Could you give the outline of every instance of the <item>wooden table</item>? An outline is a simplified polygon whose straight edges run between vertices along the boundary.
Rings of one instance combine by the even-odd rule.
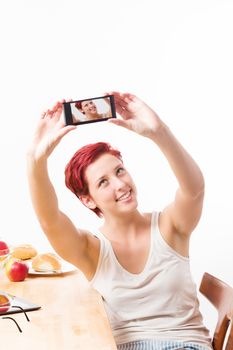
[[[112,334],[108,320],[100,296],[97,292],[90,288],[86,280],[81,272],[77,271],[57,276],[31,276],[22,282],[10,282],[7,277],[1,274],[0,279],[0,289],[42,306],[40,310],[27,312],[31,322],[27,322],[23,313],[10,315],[16,319],[22,329],[22,333],[19,332],[14,324],[12,320],[2,320],[2,316],[0,316],[0,349],[5,350],[14,350],[18,349],[27,350],[110,350],[116,350],[116,346]]]

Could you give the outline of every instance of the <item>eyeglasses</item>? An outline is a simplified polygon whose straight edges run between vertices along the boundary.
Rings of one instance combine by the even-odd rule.
[[[0,317],[3,319],[9,319],[13,321],[17,327],[20,333],[22,333],[22,330],[16,320],[12,317],[6,316]],[[21,310],[24,314],[25,316],[27,321],[30,322],[30,320],[27,314],[24,309],[20,306],[15,305],[13,306],[12,307],[12,308],[16,308]]]

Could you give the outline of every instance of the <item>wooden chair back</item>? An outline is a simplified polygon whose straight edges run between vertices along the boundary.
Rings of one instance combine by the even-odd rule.
[[[214,333],[212,341],[212,345],[214,350],[233,350],[233,288],[224,282],[208,273],[204,273],[200,286],[199,290],[213,305],[217,309],[218,313],[218,319],[216,327]]]

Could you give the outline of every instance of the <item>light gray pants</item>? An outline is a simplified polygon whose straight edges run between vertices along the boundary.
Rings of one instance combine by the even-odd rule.
[[[213,350],[211,349],[213,348],[198,344],[173,341],[161,341],[150,339],[146,339],[144,340],[134,341],[127,343],[118,345],[117,348],[119,350]]]

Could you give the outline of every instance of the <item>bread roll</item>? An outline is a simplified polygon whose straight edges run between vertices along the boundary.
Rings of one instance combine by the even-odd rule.
[[[32,245],[28,244],[23,244],[16,246],[12,249],[11,256],[22,260],[30,259],[36,256],[37,255],[37,251],[36,250]]]
[[[36,271],[43,272],[47,272],[52,271],[57,272],[61,271],[61,263],[59,259],[55,254],[51,253],[45,253],[41,254],[38,254],[37,256],[33,258],[32,263],[32,268]]]

